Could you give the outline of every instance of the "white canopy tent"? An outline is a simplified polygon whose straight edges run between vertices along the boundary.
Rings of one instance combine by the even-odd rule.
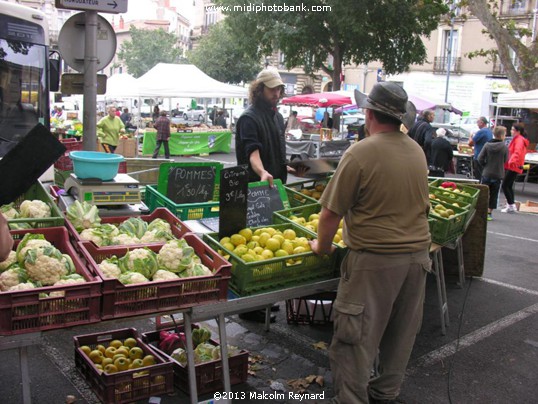
[[[139,96],[144,97],[158,97],[197,98],[248,98],[248,91],[246,88],[220,82],[208,76],[195,66],[188,64],[175,64],[159,63],[137,80]]]
[[[524,108],[533,109],[538,109],[538,89],[524,92],[501,94],[498,96],[497,105],[499,107]]]
[[[139,93],[138,88],[138,82],[136,78],[129,74],[124,73],[120,74],[116,74],[112,76],[107,79],[106,93],[104,95],[104,99],[125,98],[138,97]]]

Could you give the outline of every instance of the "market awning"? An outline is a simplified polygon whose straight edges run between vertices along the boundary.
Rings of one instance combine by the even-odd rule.
[[[344,105],[351,104],[352,100],[350,96],[342,94],[338,92],[324,92],[320,93],[308,94],[303,94],[285,98],[282,101],[283,104],[290,105],[314,107],[321,107],[340,106]]]

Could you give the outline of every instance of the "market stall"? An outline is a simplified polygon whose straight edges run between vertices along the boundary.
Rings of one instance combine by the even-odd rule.
[[[182,155],[205,154],[220,152],[229,153],[231,149],[232,132],[225,130],[222,131],[200,132],[190,132],[172,133],[169,142],[169,146],[171,155]],[[149,155],[153,154],[156,144],[156,132],[148,130],[144,132],[142,152],[143,155]],[[161,146],[160,155],[164,154],[164,147]]]

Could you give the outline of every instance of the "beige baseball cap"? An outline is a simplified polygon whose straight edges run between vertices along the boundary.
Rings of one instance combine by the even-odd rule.
[[[279,73],[276,69],[272,68],[273,69],[265,69],[261,71],[258,75],[256,81],[264,83],[264,85],[270,88],[274,88],[278,86],[283,86],[284,84]]]

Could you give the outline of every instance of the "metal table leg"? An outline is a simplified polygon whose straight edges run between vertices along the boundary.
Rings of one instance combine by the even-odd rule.
[[[458,287],[459,285],[462,289],[465,283],[465,272],[464,263],[463,250],[462,237],[459,237],[456,242],[456,249],[458,265],[458,272],[459,278]]]
[[[183,314],[184,320],[184,324],[186,341],[187,347],[186,351],[187,355],[187,362],[189,378],[189,386],[190,400],[191,404],[197,404],[198,402],[197,386],[196,381],[196,373],[195,368],[193,347],[192,334],[192,328],[191,315],[188,311]]]
[[[433,272],[436,278],[437,289],[441,323],[441,329],[442,335],[446,335],[446,326],[450,325],[449,319],[448,306],[446,291],[446,286],[444,276],[443,262],[442,255],[442,251],[441,246],[432,251],[433,265]]]
[[[222,370],[223,376],[223,380],[224,392],[231,392],[231,385],[229,365],[228,357],[227,340],[226,327],[225,322],[225,318],[224,314],[219,314],[217,318],[219,331],[219,337],[221,349]]]

